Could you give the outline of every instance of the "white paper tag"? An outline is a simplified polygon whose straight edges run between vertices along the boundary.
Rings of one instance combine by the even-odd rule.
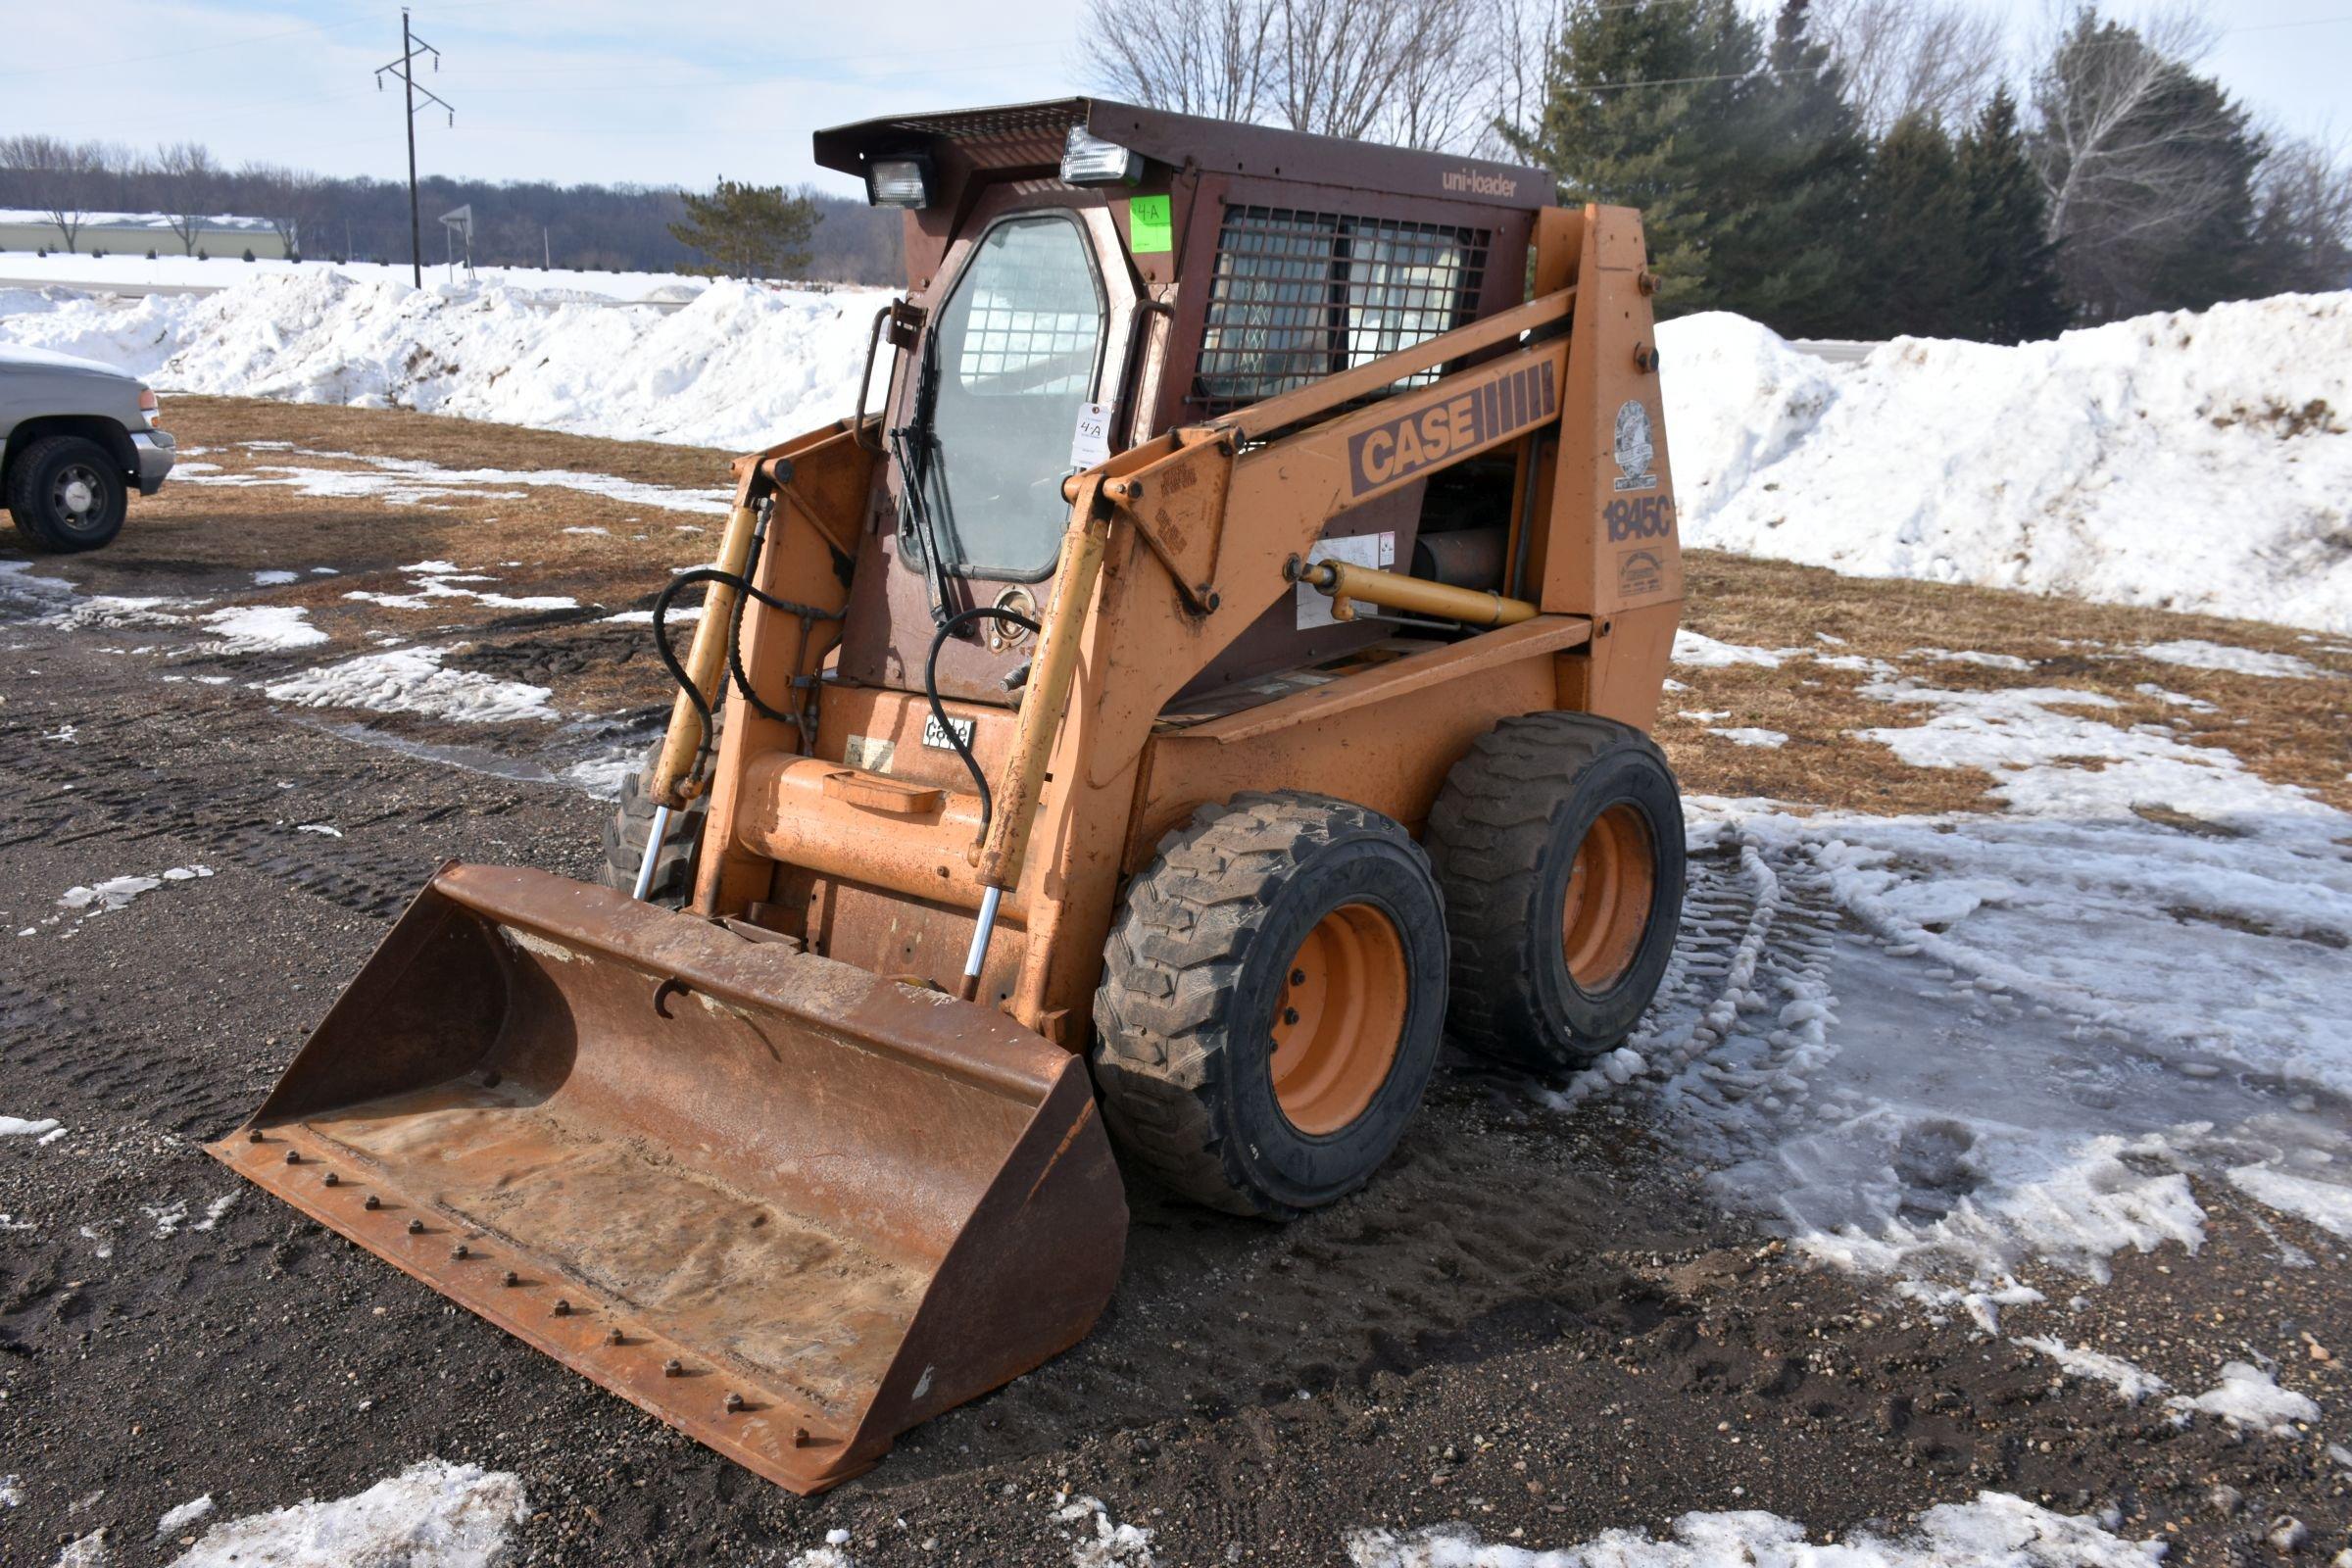
[[[1319,540],[1308,552],[1309,563],[1329,560],[1375,568],[1387,568],[1396,563],[1396,536],[1393,530],[1373,534]],[[1331,612],[1332,600],[1320,590],[1302,582],[1297,586],[1297,628],[1302,630],[1337,624]]]
[[[1107,461],[1110,455],[1109,432],[1116,405],[1112,403],[1087,403],[1080,406],[1075,424],[1070,459],[1076,468],[1090,468]]]

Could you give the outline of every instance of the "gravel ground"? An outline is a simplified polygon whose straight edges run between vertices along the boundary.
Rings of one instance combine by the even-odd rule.
[[[800,1499],[735,1468],[227,1175],[197,1147],[238,1123],[432,867],[452,857],[590,872],[603,804],[498,766],[538,742],[498,725],[466,731],[475,767],[429,753],[455,730],[272,708],[250,684],[317,661],[312,654],[186,655],[177,630],[44,626],[19,602],[0,627],[0,1115],[60,1120],[63,1137],[0,1136],[0,1465],[18,1498],[0,1509],[0,1561],[39,1565],[101,1530],[114,1565],[170,1562],[203,1526],[156,1540],[157,1518],[202,1493],[228,1518],[359,1492],[429,1455],[518,1474],[532,1509],[510,1548],[521,1563],[785,1563],[841,1530],[857,1562],[1070,1563],[1095,1522],[1057,1517],[1066,1491],[1148,1532],[1158,1564],[1345,1561],[1350,1531],[1464,1522],[1491,1542],[1563,1546],[1618,1526],[1660,1533],[1685,1510],[1768,1508],[1838,1539],[1992,1489],[2080,1515],[2114,1508],[2117,1534],[2168,1542],[2186,1562],[2277,1560],[2276,1522],[2303,1520],[2302,1561],[2352,1548],[2352,1476],[2318,1430],[2255,1437],[2059,1376],[2044,1357],[1797,1259],[1718,1209],[1638,1101],[1544,1110],[1527,1082],[1451,1055],[1396,1159],[1367,1193],[1284,1230],[1187,1208],[1131,1183],[1134,1225],[1120,1292],[1092,1338],[1046,1368],[909,1436],[876,1471],[819,1499]],[[2193,1392],[2221,1359],[2275,1359],[2329,1412],[2345,1408],[2352,1305],[2341,1240],[2199,1188],[2211,1217],[2203,1250],[2127,1254],[2067,1326]],[[186,506],[169,536],[132,526],[105,558],[56,572],[105,592],[220,593],[226,566],[201,544],[244,491]],[[379,507],[394,563],[439,551],[445,515]],[[71,888],[198,866],[103,914],[59,907]],[[281,555],[304,556],[300,514],[278,514]],[[2314,1267],[2280,1269],[2280,1241],[2311,1253]],[[502,647],[567,632],[510,626]]]

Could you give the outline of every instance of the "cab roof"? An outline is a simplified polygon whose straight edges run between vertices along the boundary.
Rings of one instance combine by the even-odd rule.
[[[1554,177],[1543,170],[1155,110],[1101,98],[1078,97],[1033,103],[874,119],[815,132],[814,160],[822,167],[863,178],[870,159],[936,150],[936,143],[949,142],[977,169],[1002,172],[1057,172],[1068,129],[1074,125],[1170,168],[1233,174],[1525,210],[1550,206],[1556,197]]]

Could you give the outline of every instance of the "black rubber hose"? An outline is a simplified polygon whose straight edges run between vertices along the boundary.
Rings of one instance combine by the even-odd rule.
[[[658,656],[679,689],[686,694],[702,724],[695,770],[699,774],[714,741],[715,723],[712,710],[678,661],[668,637],[665,618],[673,598],[685,587],[699,583],[724,583],[737,589],[739,593],[774,610],[818,621],[839,620],[839,613],[785,600],[760,589],[743,576],[710,566],[679,573],[659,593],[653,611],[653,631]],[[730,635],[729,665],[741,675]],[[730,629],[740,625],[739,614]]]
[[[939,694],[936,679],[937,661],[946,642],[963,626],[974,619],[989,618],[1009,622],[1037,635],[1041,631],[1038,623],[1028,617],[998,606],[981,606],[962,611],[943,621],[933,636],[924,666],[924,687],[931,713],[972,777],[980,804],[980,836],[985,838],[993,815],[993,797],[987,777],[957,728],[950,721]]]

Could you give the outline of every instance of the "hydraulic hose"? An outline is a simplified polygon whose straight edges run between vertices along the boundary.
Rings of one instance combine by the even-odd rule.
[[[993,797],[989,781],[966,742],[947,714],[937,687],[937,662],[946,642],[965,625],[977,619],[992,618],[1017,625],[1035,635],[1041,630],[1038,622],[1017,612],[993,605],[964,610],[945,619],[934,634],[924,664],[924,688],[932,715],[971,776],[980,804],[980,837],[985,838],[993,811]]]

